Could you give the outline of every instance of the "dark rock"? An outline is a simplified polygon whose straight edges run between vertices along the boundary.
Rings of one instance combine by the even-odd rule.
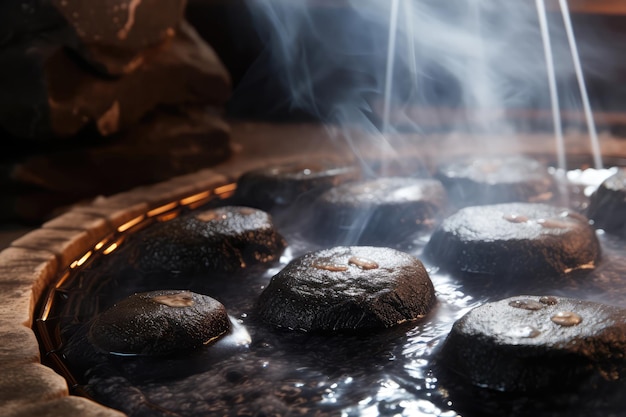
[[[144,53],[141,64],[129,74],[116,80],[104,79],[84,71],[67,53],[54,54],[46,63],[46,75],[50,108],[50,120],[52,131],[58,136],[72,136],[89,124],[94,124],[101,135],[106,136],[134,125],[140,118],[159,105],[206,105],[219,106],[225,103],[230,93],[230,84],[228,76],[216,55],[197,35],[189,25],[183,23],[174,38]]]
[[[107,0],[101,1],[79,0],[50,0],[56,9],[60,12],[79,38],[82,44],[95,44],[133,50],[140,50],[159,43],[169,37],[183,18],[186,0]]]
[[[459,206],[465,206],[511,202],[537,202],[546,201],[553,196],[554,188],[554,181],[547,168],[538,161],[524,156],[505,156],[507,157],[468,158],[442,164],[438,166],[435,175],[443,184],[448,192],[451,202]]]
[[[328,190],[315,200],[313,208],[312,237],[322,242],[358,244],[397,244],[418,231],[432,228],[446,203],[446,192],[439,181],[430,179],[388,177],[347,183]]]
[[[587,211],[587,216],[594,221],[594,227],[605,230],[606,232],[616,234],[626,238],[626,169],[621,168],[617,173],[606,179],[592,195],[589,204]]]
[[[452,379],[461,379],[465,383],[500,391],[533,392],[545,394],[573,390],[582,392],[596,384],[617,383],[626,375],[626,309],[598,303],[560,297],[518,296],[486,304],[472,310],[456,322],[438,354],[437,366],[452,374]]]
[[[246,207],[227,206],[191,214],[168,222],[156,224],[152,227],[133,236],[133,241],[128,243],[128,251],[117,261],[126,262],[143,271],[199,272],[214,271],[233,271],[257,265],[268,265],[278,260],[286,245],[282,236],[276,231],[268,214],[260,210]]]
[[[180,351],[195,349],[213,342],[229,330],[230,324],[224,305],[209,297],[187,291],[163,290],[132,295],[95,317],[91,325],[88,337],[91,342],[102,351],[118,354],[153,355],[165,355]]]
[[[78,55],[65,48],[67,34],[62,31],[14,42],[0,50],[0,87],[4,94],[0,95],[0,128],[16,138],[27,139],[48,140],[59,137],[70,137],[91,126],[103,137],[134,125],[145,115],[160,105],[199,105],[222,106],[230,95],[230,79],[215,53],[205,44],[188,24],[182,23],[162,42],[136,53],[108,49],[104,45],[89,48],[91,63],[105,71],[125,74],[119,78],[104,77],[96,71],[92,71]]]
[[[444,269],[459,273],[494,275],[503,280],[511,277],[529,279],[548,276],[559,276],[578,269],[592,269],[600,258],[600,246],[594,230],[585,217],[566,209],[543,204],[521,203],[466,207],[446,219],[442,223],[433,233],[424,250],[424,256]]]
[[[387,248],[365,247],[337,247],[307,254],[290,262],[284,269],[274,276],[259,298],[257,312],[263,320],[275,326],[306,331],[338,331],[385,328],[421,318],[428,313],[436,302],[433,285],[427,272],[419,260],[408,254]]]
[[[357,167],[341,165],[328,160],[312,161],[303,160],[282,165],[257,169],[244,174],[237,180],[237,189],[235,197],[240,204],[259,208],[265,210],[270,210],[275,207],[285,207],[302,200],[309,202],[322,192],[344,182],[356,179],[361,175]]]

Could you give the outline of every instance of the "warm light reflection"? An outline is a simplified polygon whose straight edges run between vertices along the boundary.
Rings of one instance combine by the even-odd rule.
[[[50,292],[46,300],[46,302],[44,306],[43,311],[41,315],[40,320],[45,321],[47,320],[49,315],[52,308],[53,300],[52,292]]]
[[[117,249],[120,246],[124,239],[122,238],[120,238],[105,249],[104,248],[103,254],[106,255],[110,254],[111,253]]]
[[[61,287],[67,280],[70,276],[71,275],[69,271],[66,271],[56,283],[55,285],[55,289],[57,289]]]
[[[215,190],[215,194],[219,195],[220,198],[226,198],[232,195],[236,188],[237,187],[235,183],[231,183],[217,188]]]
[[[118,232],[124,232],[143,221],[145,217],[145,215],[141,215],[137,217],[118,227]]]
[[[179,204],[184,205],[189,205],[198,201],[207,199],[211,195],[211,191],[206,191],[181,199]]]
[[[153,217],[164,213],[173,209],[177,207],[178,203],[176,202],[172,202],[159,207],[158,207],[147,212],[147,217]]]
[[[161,222],[165,222],[171,220],[175,218],[179,215],[179,212],[177,211],[175,212],[167,213],[157,217],[157,221]]]
[[[207,199],[200,200],[191,204],[188,205],[189,209],[193,210],[206,204],[210,201],[211,201],[211,198],[205,198]]]
[[[92,254],[92,251],[89,251],[78,260],[77,261],[77,266],[80,266],[84,264],[89,258]]]
[[[97,251],[101,249],[107,243],[109,239],[103,239],[103,240],[99,242],[94,246],[94,250]]]

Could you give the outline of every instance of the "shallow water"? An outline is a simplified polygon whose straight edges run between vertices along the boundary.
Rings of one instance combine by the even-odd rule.
[[[115,253],[95,260],[57,290],[57,298],[51,319],[62,340],[61,356],[77,382],[73,390],[133,416],[293,415],[394,416],[428,416],[541,415],[536,411],[557,409],[564,415],[623,415],[621,409],[602,408],[588,401],[568,396],[545,400],[502,395],[469,387],[452,390],[440,383],[432,360],[454,322],[470,309],[489,301],[520,294],[565,296],[609,303],[626,307],[626,242],[614,236],[598,232],[604,256],[596,268],[556,279],[518,280],[451,276],[426,263],[437,293],[438,305],[424,320],[387,330],[359,334],[319,335],[273,329],[257,320],[253,311],[256,299],[272,276],[294,257],[318,247],[300,234],[302,216],[291,216],[291,223],[277,214],[280,229],[290,244],[279,263],[268,270],[252,269],[229,275],[161,275],[140,276],[123,268],[113,268]],[[132,293],[156,289],[185,289],[211,296],[224,304],[236,326],[232,335],[196,352],[163,358],[103,355],[92,350],[85,338],[86,323],[96,314]],[[397,247],[419,257],[429,235],[423,234]],[[581,211],[585,205],[584,187],[577,185],[570,201]],[[602,401],[605,393],[591,393]]]

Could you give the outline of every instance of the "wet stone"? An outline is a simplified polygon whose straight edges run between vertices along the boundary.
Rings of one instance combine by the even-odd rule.
[[[266,210],[271,210],[277,208],[283,208],[295,203],[304,203],[312,201],[316,196],[330,188],[351,180],[357,180],[360,176],[360,170],[353,166],[341,165],[331,161],[320,160],[318,161],[302,161],[292,162],[277,166],[256,169],[243,174],[237,182],[237,187],[235,199],[239,204],[255,207]]]
[[[155,225],[132,236],[132,240],[117,254],[116,263],[127,263],[144,272],[156,271],[167,272],[188,272],[219,271],[227,272],[257,265],[268,265],[278,260],[286,245],[285,241],[275,228],[270,215],[260,210],[247,207],[227,206],[219,208],[207,210]]]
[[[601,255],[601,249],[595,231],[583,217],[569,215],[568,210],[543,204],[522,203],[503,204],[466,207],[445,219],[432,235],[424,250],[424,256],[448,271],[466,274],[478,274],[496,276],[500,279],[515,278],[525,279],[550,276],[557,277],[579,269],[589,269],[594,267]],[[510,213],[523,213],[528,220],[521,222],[511,222],[505,218]],[[544,227],[547,221],[558,222],[558,227]]]
[[[523,156],[503,156],[505,157],[466,158],[440,164],[436,170],[435,177],[443,183],[450,197],[451,202],[458,206],[465,206],[511,202],[534,202],[547,201],[552,197],[554,189],[554,180],[545,166],[535,159]]]
[[[264,321],[275,326],[305,331],[347,331],[363,329],[377,329],[391,327],[405,322],[418,320],[428,313],[436,301],[433,285],[427,272],[421,262],[413,256],[393,249],[376,247],[336,247],[307,254],[292,261],[272,279],[258,300],[257,312]],[[368,260],[360,266],[354,263],[354,259]],[[320,268],[320,265],[333,265],[333,268]]]
[[[89,329],[88,338],[91,343],[105,353],[128,355],[165,355],[181,351],[192,350],[211,343],[229,331],[230,323],[224,306],[213,298],[188,291],[168,290],[135,294],[117,303],[107,310],[95,317]]]
[[[313,218],[310,224],[308,234],[314,239],[320,242],[334,244],[396,244],[421,231],[431,230],[446,205],[446,193],[441,183],[437,180],[399,177],[385,177],[376,179],[350,182],[333,188],[325,192],[316,199],[312,207]]]
[[[622,237],[626,237],[626,168],[621,168],[617,173],[605,180],[591,196],[587,212],[587,216],[594,221],[594,227],[605,230],[606,232],[618,235]]]
[[[442,378],[460,378],[467,384],[503,391],[554,392],[608,384],[626,376],[626,357],[623,353],[626,348],[626,309],[594,302],[558,297],[519,296],[485,304],[472,310],[454,324],[436,359]],[[526,305],[532,302],[541,305],[541,309],[525,309],[515,307],[520,303]]]

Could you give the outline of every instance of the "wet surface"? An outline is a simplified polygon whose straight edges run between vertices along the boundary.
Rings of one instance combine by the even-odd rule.
[[[550,295],[577,298],[626,307],[626,240],[598,232],[603,257],[594,269],[577,271],[564,276],[539,280],[506,277],[454,276],[442,272],[436,265],[425,262],[436,291],[438,305],[420,323],[408,323],[391,329],[358,333],[325,335],[276,329],[260,321],[255,313],[256,300],[272,277],[293,258],[321,247],[305,239],[298,231],[298,227],[283,221],[279,226],[289,245],[279,262],[270,269],[250,268],[231,274],[209,273],[198,275],[171,274],[143,276],[126,267],[115,271],[106,266],[114,260],[115,253],[95,260],[75,277],[66,281],[57,291],[58,299],[51,321],[57,323],[66,362],[78,383],[72,390],[134,416],[196,416],[219,415],[294,416],[303,415],[372,416],[384,415],[417,416],[555,415],[586,416],[625,415],[622,406],[616,399],[621,396],[607,389],[591,392],[593,400],[582,399],[574,395],[546,395],[538,399],[465,386],[443,386],[432,362],[455,321],[471,309],[487,302],[521,294],[547,296],[538,302],[550,305]],[[136,292],[174,288],[206,294],[224,304],[233,322],[233,333],[213,344],[190,353],[157,358],[113,356],[92,351],[81,334],[89,320],[118,301]],[[430,235],[422,233],[395,247],[419,257]],[[579,212],[587,202],[582,193],[571,197],[571,206]],[[536,328],[516,329],[521,337],[537,337]],[[556,318],[566,326],[576,321],[574,316]],[[536,306],[534,301],[515,306],[532,310]],[[358,260],[356,265],[370,266],[368,260]],[[294,221],[303,222],[304,217],[296,214]]]

